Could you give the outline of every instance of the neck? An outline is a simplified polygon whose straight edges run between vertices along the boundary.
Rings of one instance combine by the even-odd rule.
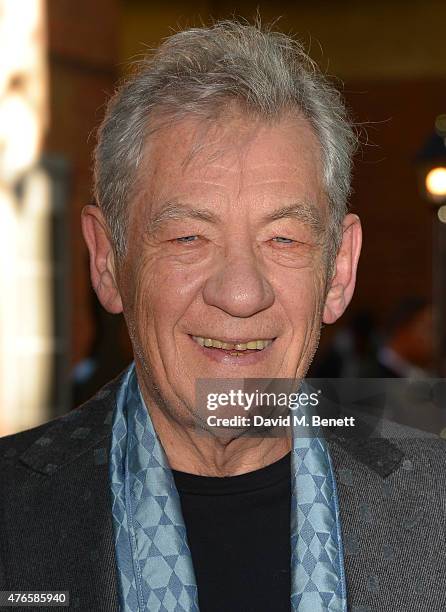
[[[198,475],[209,476],[235,476],[262,468],[279,460],[291,450],[291,436],[275,438],[233,437],[218,437],[202,430],[188,426],[173,418],[160,408],[148,394],[142,384],[141,390],[155,430],[166,454],[169,464],[172,469]]]

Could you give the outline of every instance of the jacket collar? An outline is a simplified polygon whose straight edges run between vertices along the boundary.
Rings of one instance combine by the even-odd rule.
[[[66,465],[74,461],[86,452],[96,446],[102,446],[94,452],[104,454],[104,439],[108,450],[110,442],[113,412],[116,404],[116,397],[124,372],[99,391],[96,395],[79,407],[39,428],[43,434],[33,442],[19,457],[19,461],[36,472],[50,476]],[[97,460],[105,463],[109,458],[97,456]]]
[[[87,451],[106,440],[107,450],[110,446],[113,411],[116,405],[116,397],[125,373],[123,373],[106,385],[94,396],[80,407],[49,423],[42,428],[43,434],[30,445],[19,457],[19,461],[35,472],[50,476],[64,466],[74,461]],[[371,436],[370,427],[358,417],[354,435],[344,437],[328,431],[327,439],[330,447],[334,446],[345,450],[355,459],[385,479],[396,470],[404,459],[404,453],[387,439],[383,437]],[[106,462],[109,457],[97,458]],[[97,452],[106,450],[100,447]]]

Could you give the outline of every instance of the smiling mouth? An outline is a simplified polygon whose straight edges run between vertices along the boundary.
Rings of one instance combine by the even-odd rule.
[[[222,340],[197,336],[191,336],[194,342],[203,347],[209,348],[218,349],[230,355],[235,356],[244,355],[248,353],[260,352],[272,344],[275,338],[269,339],[255,339],[244,342],[226,342]]]

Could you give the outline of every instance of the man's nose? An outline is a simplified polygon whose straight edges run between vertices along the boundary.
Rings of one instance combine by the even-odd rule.
[[[239,243],[233,246],[220,261],[217,269],[208,279],[204,287],[203,296],[205,303],[219,308],[234,317],[249,317],[270,307],[274,301],[274,290],[262,272],[260,263],[257,259],[252,247],[243,246]]]

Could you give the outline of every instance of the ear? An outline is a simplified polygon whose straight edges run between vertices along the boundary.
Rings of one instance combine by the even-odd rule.
[[[349,214],[344,218],[343,225],[343,233],[341,245],[336,258],[335,265],[335,269],[331,280],[326,298],[323,315],[323,322],[327,324],[334,323],[344,312],[352,298],[356,282],[356,274],[362,241],[362,233],[360,221],[357,215]]]
[[[116,279],[114,254],[106,223],[101,210],[98,206],[88,205],[83,208],[81,218],[83,235],[89,251],[90,259],[90,274],[93,287],[102,306],[109,312],[113,314],[121,313],[123,309],[122,302]]]

